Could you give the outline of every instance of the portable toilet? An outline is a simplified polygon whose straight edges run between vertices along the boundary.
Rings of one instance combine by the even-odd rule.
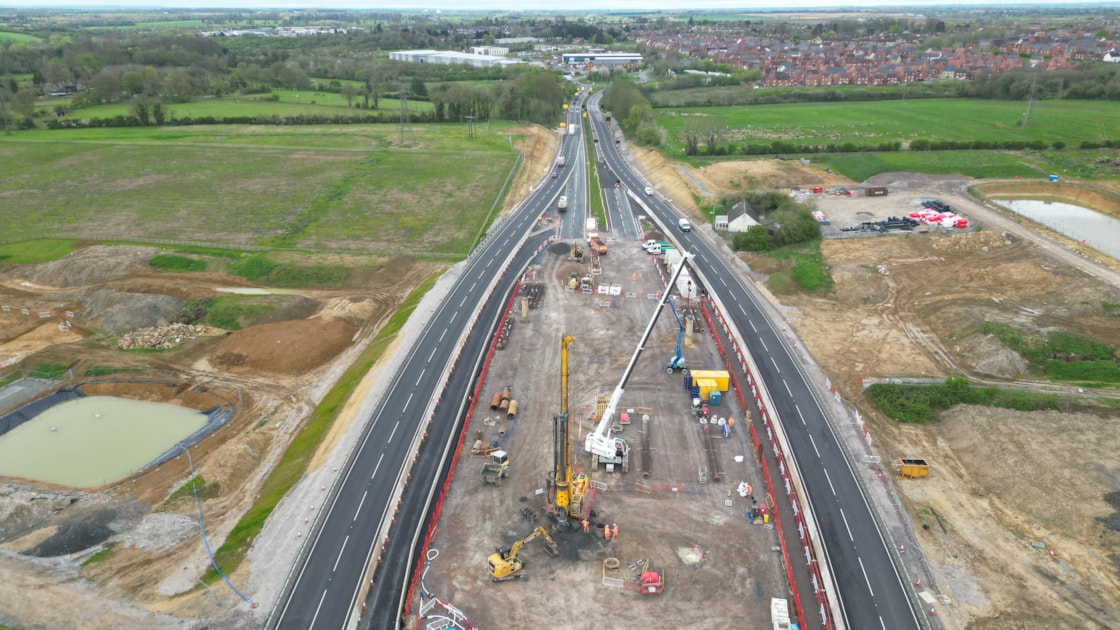
[[[712,406],[716,406],[720,404],[721,400],[721,393],[718,389],[709,392],[709,404]]]
[[[1055,174],[1052,174],[1048,176],[1048,181],[1052,182],[1056,182],[1059,181],[1059,176]]]

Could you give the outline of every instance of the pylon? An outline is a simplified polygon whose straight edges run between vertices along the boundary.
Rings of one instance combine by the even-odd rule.
[[[905,553],[905,549],[904,545],[900,545],[899,548],[899,553]]]
[[[936,614],[935,609],[931,607],[930,610],[929,615],[932,616],[936,616]]]
[[[915,586],[916,588],[920,588],[921,586],[921,580],[919,579],[918,578],[915,582]]]

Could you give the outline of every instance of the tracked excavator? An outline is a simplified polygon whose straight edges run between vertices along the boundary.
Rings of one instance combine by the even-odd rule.
[[[599,419],[594,431],[588,433],[584,442],[585,451],[591,453],[593,468],[597,468],[599,463],[604,463],[607,472],[613,472],[619,465],[624,473],[628,471],[629,446],[624,439],[612,436],[611,431],[615,411],[620,401],[629,378],[661,312],[670,295],[670,291],[686,266],[683,261],[673,274],[657,305],[653,314],[632,356]],[[681,256],[687,260],[691,255],[683,251]]]
[[[515,542],[509,547],[499,547],[496,552],[490,555],[488,559],[488,568],[493,582],[500,582],[526,578],[520,572],[525,565],[518,555],[524,546],[536,538],[541,537],[545,538],[545,550],[551,556],[556,556],[559,551],[557,544],[542,524],[538,525],[536,529],[525,537]]]
[[[561,378],[560,413],[554,416],[554,469],[549,475],[549,483],[551,504],[555,515],[564,518],[584,518],[584,501],[588,484],[587,474],[573,474],[569,422],[568,399],[568,346],[576,338],[568,336],[561,339]]]

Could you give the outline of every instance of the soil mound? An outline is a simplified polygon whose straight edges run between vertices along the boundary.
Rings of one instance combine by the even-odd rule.
[[[23,265],[12,268],[9,273],[14,276],[28,279],[37,283],[57,287],[86,286],[124,278],[141,268],[147,272],[149,260],[161,251],[157,248],[151,247],[119,246],[92,246],[74,252],[56,261],[35,265]]]
[[[256,371],[284,375],[297,375],[318,367],[336,356],[352,343],[354,336],[360,329],[347,321],[337,318],[316,318],[312,319],[257,325],[249,329],[232,333],[217,346],[211,357],[211,365],[232,371]]]
[[[174,320],[185,304],[183,300],[171,296],[155,294],[122,293],[109,290],[97,290],[92,293],[88,299],[84,300],[84,311],[82,319],[105,332],[114,335],[142,328],[153,328],[165,325]]]

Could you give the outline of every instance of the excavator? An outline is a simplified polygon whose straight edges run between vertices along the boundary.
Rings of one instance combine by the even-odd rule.
[[[625,440],[611,435],[611,430],[615,410],[622,397],[627,382],[651,334],[658,317],[670,295],[670,290],[675,285],[686,265],[682,262],[673,274],[657,305],[653,314],[631,358],[598,421],[595,430],[585,435],[584,450],[592,454],[593,467],[597,468],[598,463],[604,463],[608,473],[613,471],[616,465],[621,465],[622,472],[628,472],[628,463],[629,447]],[[686,259],[692,255],[682,251],[682,257]]]
[[[679,331],[676,342],[675,355],[668,360],[665,367],[667,373],[671,374],[679,370],[686,377],[689,372],[686,359],[682,355],[681,346],[682,340],[685,330],[684,325],[680,317],[675,308],[673,301],[670,299],[668,302],[677,321],[679,326]]]
[[[542,524],[538,525],[536,529],[525,537],[515,542],[509,547],[499,547],[496,552],[490,555],[488,559],[488,568],[493,582],[500,582],[526,578],[520,572],[525,565],[519,556],[521,549],[535,538],[544,537],[545,541],[545,550],[551,556],[555,557],[559,551],[557,544]]]
[[[568,402],[568,346],[576,337],[566,336],[561,339],[561,380],[560,413],[554,416],[554,469],[549,475],[548,481],[551,492],[551,501],[554,513],[563,519],[583,517],[584,499],[589,481],[585,474],[574,474],[572,470]]]

